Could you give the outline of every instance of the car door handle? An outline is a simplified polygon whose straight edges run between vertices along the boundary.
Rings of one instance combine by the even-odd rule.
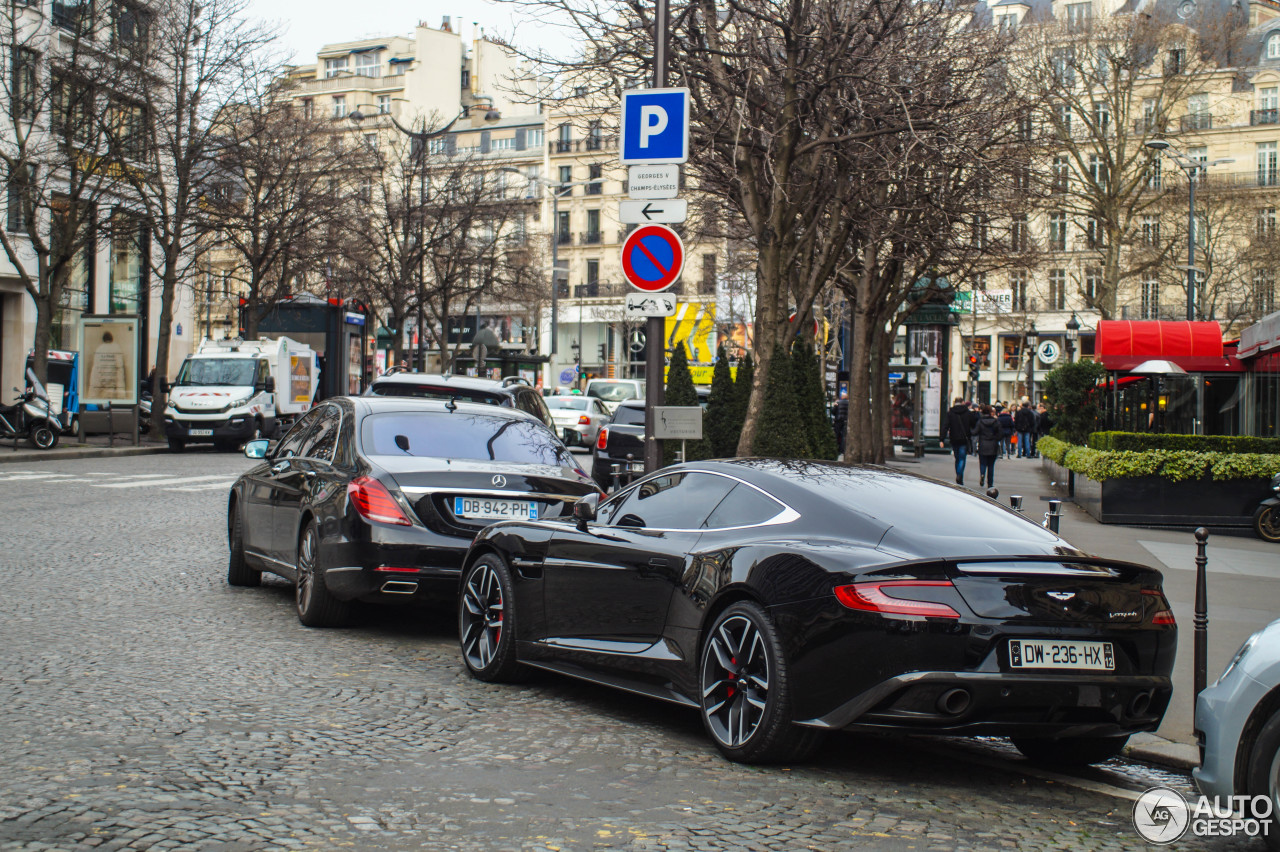
[[[275,474],[280,474],[290,467],[289,461],[282,461],[271,467],[271,472]]]

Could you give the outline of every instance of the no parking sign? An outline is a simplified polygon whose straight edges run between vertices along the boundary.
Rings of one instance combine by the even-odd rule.
[[[649,225],[637,229],[628,236],[622,248],[621,259],[624,273],[628,281],[637,289],[648,292],[658,292],[669,288],[678,278],[682,269],[684,254],[681,238],[670,228],[660,225]]]

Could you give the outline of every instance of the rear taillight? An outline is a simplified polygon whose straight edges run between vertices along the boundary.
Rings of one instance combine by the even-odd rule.
[[[603,450],[607,449],[608,439],[608,430],[607,427],[601,429],[598,435],[596,445],[596,449]]]
[[[1141,593],[1146,604],[1148,612],[1152,612],[1151,624],[1158,625],[1176,626],[1176,619],[1167,600],[1161,591],[1157,589],[1143,589]]]
[[[348,484],[348,496],[351,503],[365,520],[392,525],[413,525],[386,487],[376,479],[368,476],[360,476]]]
[[[578,425],[589,425],[591,421],[589,416],[585,415],[580,415],[578,419]]]
[[[834,593],[841,604],[853,610],[884,614],[957,619],[961,616],[955,609],[944,603],[912,599],[910,595],[913,589],[945,587],[954,588],[950,581],[899,580],[900,581],[864,582],[835,587]]]

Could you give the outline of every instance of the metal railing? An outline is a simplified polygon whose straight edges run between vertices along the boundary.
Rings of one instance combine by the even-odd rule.
[[[1275,108],[1250,110],[1250,126],[1280,124],[1280,109]]]
[[[1206,112],[1199,112],[1182,115],[1179,121],[1179,126],[1182,131],[1188,131],[1207,130],[1212,129],[1213,123],[1212,115]]]

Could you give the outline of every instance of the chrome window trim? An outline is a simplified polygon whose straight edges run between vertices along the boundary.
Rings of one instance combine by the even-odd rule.
[[[626,499],[633,490],[658,475],[670,475],[670,473],[695,473],[722,477],[751,488],[778,505],[782,509],[777,514],[759,523],[720,527],[675,528],[639,527],[611,524],[599,524],[609,528],[639,530],[658,532],[694,532],[699,533],[723,531],[731,531],[790,523],[800,518],[801,514],[773,495],[752,483],[735,476],[723,472],[694,469],[667,473],[656,472],[639,480],[613,496],[621,500]]]
[[[433,487],[422,487],[400,487],[401,492],[416,499],[432,494],[467,494],[484,495],[499,498],[559,500],[576,502],[582,495],[572,495],[537,492],[515,491],[496,491],[492,489]]]

